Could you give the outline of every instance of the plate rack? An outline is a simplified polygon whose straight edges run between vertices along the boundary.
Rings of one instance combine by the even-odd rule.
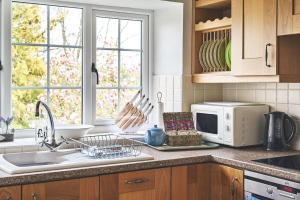
[[[202,43],[199,49],[198,60],[199,58],[199,63],[202,68],[202,73],[221,72],[223,72],[230,71],[231,65],[230,49],[227,49],[231,47],[230,46],[231,36],[231,28],[227,29],[208,31],[202,32],[202,39],[201,43]]]
[[[194,0],[193,7],[193,38],[192,45],[193,43],[192,56],[192,69],[193,77],[198,77],[198,78],[202,75],[212,74],[215,75],[227,75],[231,73],[231,64],[229,58],[230,54],[226,56],[226,49],[231,40],[231,26],[232,22],[231,15],[231,0]]]

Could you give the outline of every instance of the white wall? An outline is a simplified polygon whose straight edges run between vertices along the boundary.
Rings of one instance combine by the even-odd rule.
[[[183,68],[183,4],[179,3],[175,6],[173,5],[167,8],[159,9],[154,11],[154,69],[153,71],[154,75],[181,75]]]

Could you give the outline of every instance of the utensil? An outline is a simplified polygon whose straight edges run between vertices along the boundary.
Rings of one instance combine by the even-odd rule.
[[[140,108],[136,110],[138,111],[136,113],[132,113],[134,114],[128,119],[129,120],[125,122],[123,126],[120,125],[120,127],[123,131],[124,130],[130,127],[131,125],[135,120],[140,118],[143,114],[143,112],[142,111],[149,101],[149,98],[147,98],[145,102],[141,104]]]
[[[141,90],[139,90],[136,95],[134,95],[132,99],[127,103],[123,109],[116,118],[115,120],[117,124],[122,118],[123,117],[131,110],[134,105],[133,104],[136,99],[137,99],[141,92]]]
[[[138,123],[139,125],[140,120],[141,122],[145,116],[145,112],[150,108],[152,104],[150,103],[149,102],[148,106],[143,109],[140,115],[140,116],[137,117],[132,123],[128,125],[128,127],[127,127],[124,127],[124,130],[128,128],[129,127],[131,127],[135,127]]]
[[[115,122],[118,124],[124,125],[124,124],[132,114],[136,112],[137,106],[139,106],[143,101],[145,97],[145,95],[143,95],[136,104],[133,104],[135,105],[131,107],[125,115],[123,115],[123,117],[118,121]]]

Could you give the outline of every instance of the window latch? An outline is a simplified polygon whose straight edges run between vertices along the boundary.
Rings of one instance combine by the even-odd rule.
[[[97,82],[97,86],[99,83],[99,74],[97,69],[94,62],[93,64],[92,62],[92,72],[96,74]]]
[[[4,70],[3,69],[3,66],[1,60],[0,62],[0,71]]]

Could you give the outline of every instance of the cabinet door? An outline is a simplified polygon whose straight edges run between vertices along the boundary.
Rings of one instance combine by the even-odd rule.
[[[284,35],[300,33],[300,0],[278,0],[278,35]]]
[[[276,21],[277,1],[275,0],[232,0],[232,69],[234,75],[276,75],[277,72],[276,67],[276,59],[277,31],[276,27],[277,23]]]
[[[100,200],[170,200],[170,176],[171,172],[170,168],[166,168],[162,169],[148,170],[133,172],[123,173],[119,174],[105,175],[100,177]]]
[[[220,200],[242,200],[244,195],[243,196],[244,189],[243,172],[244,171],[233,168],[226,166],[216,164],[212,164],[211,167],[211,180],[210,184],[211,186],[211,190],[210,195],[211,193],[211,198],[209,199]]]
[[[22,200],[99,200],[99,177],[91,177],[93,178],[73,179],[74,180],[57,181],[45,183],[26,185],[22,186]]]
[[[172,170],[171,192],[172,200],[209,200],[210,184],[210,164],[200,164],[196,165],[191,165],[187,166],[173,167]]]
[[[12,186],[10,187],[0,187],[0,200],[21,200],[21,186]]]

